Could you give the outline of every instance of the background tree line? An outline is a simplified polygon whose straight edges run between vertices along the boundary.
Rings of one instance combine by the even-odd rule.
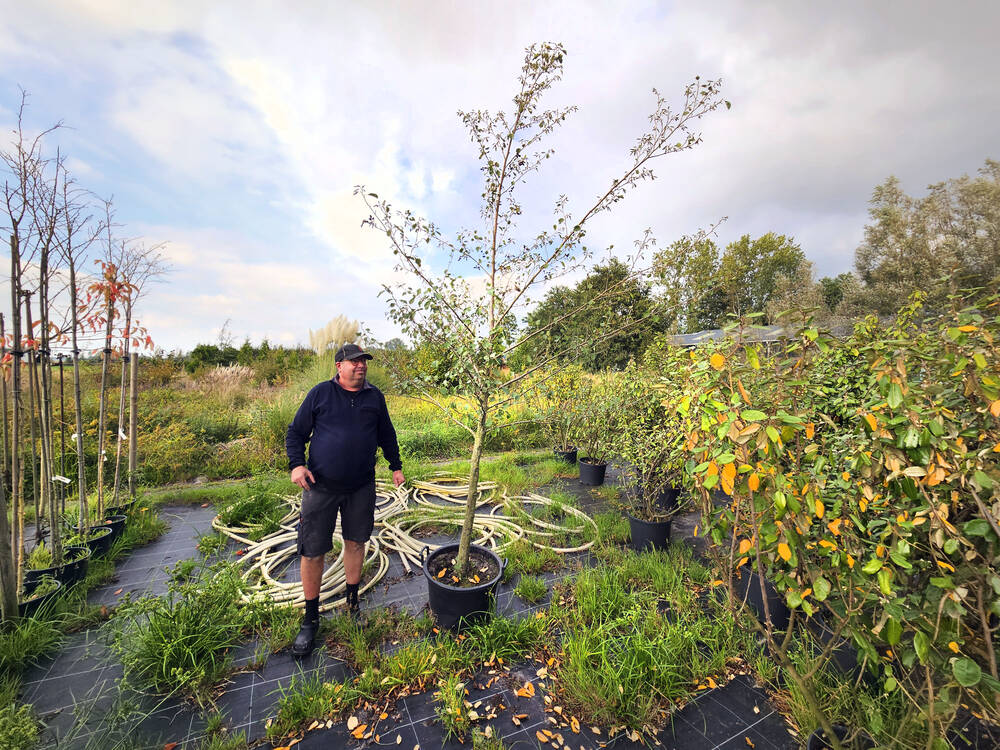
[[[915,290],[926,293],[928,312],[942,308],[948,295],[966,288],[996,289],[1000,267],[1000,162],[988,159],[974,178],[966,175],[929,186],[926,197],[907,196],[894,176],[874,188],[862,242],[855,252],[854,270],[816,280],[813,265],[793,237],[770,232],[756,238],[746,234],[722,248],[710,237],[683,238],[657,251],[650,274],[638,275],[626,262],[613,258],[597,266],[575,286],[554,286],[526,318],[524,326],[532,330],[552,324],[526,348],[520,361],[509,363],[516,370],[528,361],[568,348],[568,342],[585,340],[600,332],[624,329],[621,333],[587,347],[579,360],[587,369],[621,368],[662,333],[689,333],[722,327],[734,319],[754,314],[755,323],[775,323],[780,312],[795,308],[812,309],[819,324],[844,328],[868,314],[887,316],[900,309]],[[574,316],[564,313],[603,293],[605,301]]]

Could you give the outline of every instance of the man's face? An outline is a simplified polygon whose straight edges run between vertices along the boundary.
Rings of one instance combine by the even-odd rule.
[[[367,359],[362,357],[352,360],[346,360],[336,363],[336,367],[339,375],[341,384],[348,388],[354,389],[362,386],[365,380],[367,371]]]

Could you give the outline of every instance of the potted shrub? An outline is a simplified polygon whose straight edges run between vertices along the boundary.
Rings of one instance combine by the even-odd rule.
[[[598,486],[604,483],[617,409],[614,390],[607,381],[607,376],[592,376],[581,381],[578,390],[574,410],[578,425],[579,459],[579,477],[582,484],[590,486]]]
[[[541,379],[541,384],[538,388],[536,401],[542,422],[543,428],[556,456],[563,459],[569,464],[576,465],[578,457],[578,438],[580,422],[580,411],[574,408],[579,400],[581,384],[585,376],[581,367],[577,363],[559,367],[554,372]]]
[[[652,347],[641,366],[632,361],[621,374],[613,377],[615,394],[615,418],[610,447],[622,465],[621,484],[630,525],[633,548],[665,548],[668,543],[672,517],[680,509],[688,429],[687,421],[678,406],[683,390],[680,381],[660,382],[657,373],[680,371],[670,364],[680,355],[670,348]]]

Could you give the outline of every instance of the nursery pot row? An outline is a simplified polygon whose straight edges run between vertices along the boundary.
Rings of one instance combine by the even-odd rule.
[[[488,617],[495,603],[495,592],[507,564],[506,559],[502,560],[491,549],[470,543],[470,556],[477,554],[490,559],[495,565],[497,572],[491,579],[471,587],[463,587],[453,586],[432,576],[430,567],[435,560],[456,555],[460,545],[456,543],[442,546],[432,552],[426,545],[421,552],[423,571],[428,583],[428,596],[430,608],[438,625],[442,628],[454,630]]]
[[[31,590],[45,577],[51,577],[68,586],[84,579],[88,569],[91,552],[88,547],[66,547],[63,551],[64,556],[68,561],[60,565],[42,569],[26,570],[24,574],[24,584],[26,591],[30,585]]]

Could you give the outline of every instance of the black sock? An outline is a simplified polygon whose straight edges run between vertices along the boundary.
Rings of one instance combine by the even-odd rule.
[[[346,598],[349,603],[358,603],[358,595],[359,583],[352,584],[348,583],[346,585]]]
[[[319,597],[305,600],[305,611],[304,620],[309,621],[315,621],[319,619]]]

